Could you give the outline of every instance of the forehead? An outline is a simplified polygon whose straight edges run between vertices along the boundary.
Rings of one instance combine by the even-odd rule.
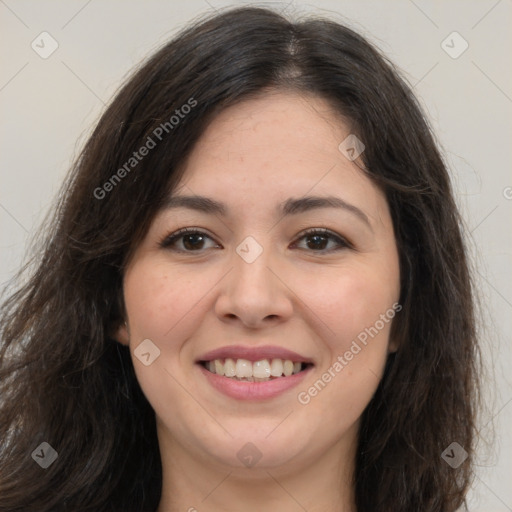
[[[339,149],[339,144],[351,135],[349,123],[322,98],[279,91],[261,95],[255,98],[243,101],[220,112],[207,127],[185,163],[183,177],[172,195],[200,195],[213,197],[231,205],[238,213],[256,208],[261,209],[272,208],[291,197],[301,197],[307,195],[336,195],[365,211],[367,216],[374,219],[381,218],[387,208],[387,202],[378,188],[359,167],[360,161],[350,161]]]
[[[348,124],[331,107],[324,99],[310,95],[302,95],[286,92],[271,92],[236,104],[220,112],[212,121],[199,141],[194,151],[195,157],[202,157],[207,151],[208,159],[239,162],[250,155],[252,161],[268,163],[287,161],[299,161],[303,159],[320,158],[322,162],[331,162],[333,156],[338,157],[338,145],[349,132]]]

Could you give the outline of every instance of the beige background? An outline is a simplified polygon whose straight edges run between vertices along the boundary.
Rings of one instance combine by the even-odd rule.
[[[436,1],[316,0],[312,4],[260,2],[298,13],[312,10],[352,26],[378,45],[403,71],[426,110],[451,169],[458,200],[465,218],[478,275],[485,325],[483,348],[489,368],[495,367],[487,381],[487,408],[480,423],[482,439],[490,441],[491,425],[496,429],[496,444],[481,451],[479,471],[471,493],[471,512],[512,512],[512,393],[510,332],[512,325],[511,254],[512,239],[511,220],[512,202],[511,150],[512,142],[512,82],[510,60],[512,44],[512,0]],[[130,69],[195,16],[233,4],[219,0],[156,1],[74,0],[0,0],[0,120],[0,283],[4,286],[21,264],[30,238],[35,235],[72,161],[101,112]],[[440,44],[456,30],[470,47],[456,59],[449,56]],[[40,35],[45,30],[58,44],[57,50],[45,60],[32,49],[31,43],[42,45]],[[462,49],[464,41],[453,35],[446,39],[452,53]],[[45,39],[45,50],[51,49],[51,39]]]

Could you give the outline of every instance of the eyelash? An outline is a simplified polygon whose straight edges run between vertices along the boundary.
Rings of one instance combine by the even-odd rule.
[[[333,249],[324,249],[317,251],[309,249],[305,249],[319,254],[335,252],[348,248],[353,249],[352,244],[342,237],[324,228],[311,228],[301,233],[297,241],[310,236],[321,235],[336,241],[340,247]],[[184,228],[167,236],[160,242],[159,246],[165,249],[172,250],[176,252],[187,253],[191,254],[205,252],[203,250],[194,251],[172,248],[176,241],[186,235],[191,234],[204,236],[213,240],[207,233],[195,228]]]

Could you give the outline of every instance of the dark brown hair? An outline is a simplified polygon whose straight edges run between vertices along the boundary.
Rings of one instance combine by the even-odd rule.
[[[39,252],[24,270],[31,275],[4,300],[0,357],[0,511],[155,511],[161,493],[161,470],[154,415],[136,380],[128,348],[113,340],[112,333],[123,319],[122,271],[167,195],[180,179],[183,163],[207,125],[221,109],[275,88],[323,97],[351,123],[351,130],[364,142],[363,169],[385,192],[392,216],[400,258],[402,311],[395,320],[391,335],[400,342],[398,352],[389,356],[383,379],[362,417],[354,483],[358,512],[453,512],[462,504],[471,479],[477,396],[477,352],[472,289],[460,219],[453,197],[449,177],[425,118],[411,91],[392,64],[361,36],[339,23],[313,17],[295,23],[268,9],[237,7],[190,26],[146,61],[122,88],[103,115],[66,181]],[[143,159],[119,172],[162,123],[169,122],[166,133]],[[48,442],[58,453],[58,460],[44,471],[30,455],[41,442]],[[469,457],[455,470],[441,458],[442,451],[454,441],[467,451]],[[183,105],[195,105],[173,125],[169,121]]]

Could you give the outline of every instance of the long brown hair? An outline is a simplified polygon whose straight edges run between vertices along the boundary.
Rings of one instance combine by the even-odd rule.
[[[364,172],[385,191],[392,216],[400,258],[402,311],[393,324],[392,334],[399,342],[399,351],[389,356],[383,379],[362,417],[354,483],[358,512],[452,512],[462,505],[471,479],[478,382],[473,294],[459,216],[453,197],[449,177],[429,127],[414,95],[391,63],[361,36],[341,24],[315,17],[295,22],[265,8],[233,8],[188,27],[145,62],[118,92],[91,135],[63,187],[40,252],[25,270],[29,278],[4,300],[1,322],[0,371],[0,511],[155,511],[161,492],[161,468],[154,414],[136,380],[128,348],[113,340],[112,332],[124,319],[122,280],[124,265],[146,232],[163,199],[181,179],[183,163],[210,120],[224,107],[274,88],[314,94],[325,99],[351,123],[351,130],[364,142]],[[59,454],[57,460],[44,470],[30,454],[45,441]],[[453,441],[466,451],[468,457],[455,469],[440,456]],[[130,160],[160,126],[161,137],[143,159]],[[186,115],[178,116],[176,111],[189,104]]]

